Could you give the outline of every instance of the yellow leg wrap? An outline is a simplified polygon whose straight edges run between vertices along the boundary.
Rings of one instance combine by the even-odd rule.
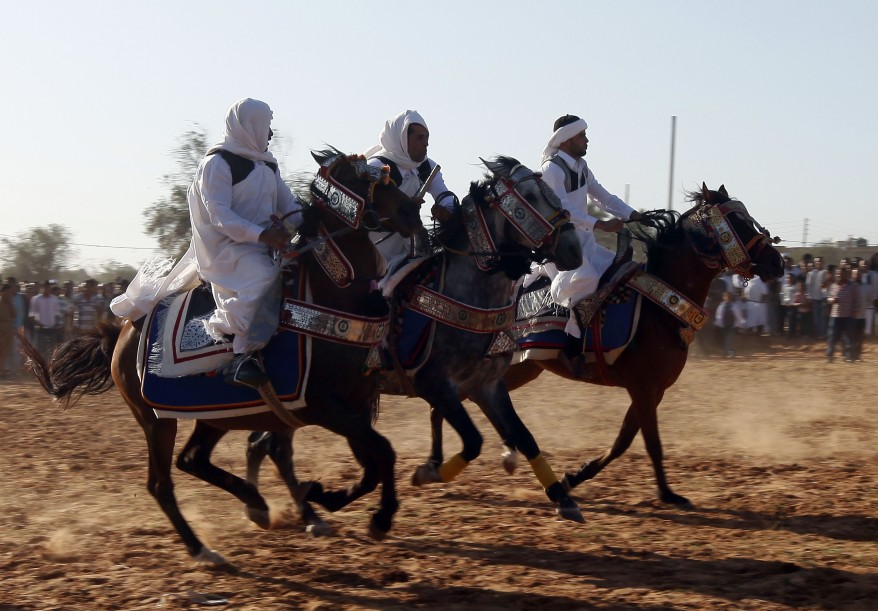
[[[447,483],[455,479],[466,467],[468,463],[464,460],[460,454],[456,454],[440,466],[438,470],[442,482]]]
[[[547,460],[546,460],[541,454],[529,461],[529,462],[540,484],[546,489],[553,484],[559,481]]]

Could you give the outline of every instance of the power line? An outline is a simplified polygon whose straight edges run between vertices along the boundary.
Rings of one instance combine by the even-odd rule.
[[[140,250],[159,250],[159,247],[145,247],[125,246],[107,245],[70,242],[68,242],[69,245],[76,246],[100,248],[117,249]],[[22,239],[22,236],[15,236],[7,234],[0,234],[0,237],[15,239]]]

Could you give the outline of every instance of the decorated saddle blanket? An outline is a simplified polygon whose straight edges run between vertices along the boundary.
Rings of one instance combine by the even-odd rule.
[[[435,330],[435,321],[424,314],[408,306],[408,300],[416,287],[423,286],[437,292],[442,291],[444,279],[444,267],[441,263],[441,257],[423,259],[420,265],[409,271],[408,276],[395,288],[394,303],[395,314],[393,332],[390,338],[394,343],[393,349],[402,368],[409,375],[414,375],[428,360]],[[386,355],[385,369],[391,370],[393,367],[390,355]]]
[[[138,368],[143,396],[159,417],[210,419],[240,416],[269,411],[255,389],[227,383],[221,371],[233,358],[231,342],[217,342],[206,333],[204,323],[216,307],[208,285],[170,296],[159,303],[145,321],[138,356]],[[265,367],[279,398],[291,408],[303,406],[306,387],[310,338],[286,328],[281,324],[278,331],[262,352]],[[307,283],[298,267],[284,275],[284,302],[288,299],[303,300]]]
[[[569,310],[553,303],[549,291],[551,280],[544,276],[526,288],[519,287],[516,297],[516,316],[510,333],[517,345],[513,363],[529,360],[545,360],[555,358],[558,351],[566,346],[569,337],[564,330],[570,315]],[[636,331],[642,296],[625,285],[619,285],[609,295],[596,316],[600,316],[600,332],[601,350],[607,363],[612,364],[625,349]],[[593,330],[590,325],[585,332],[584,343],[586,362],[593,362],[595,358],[595,339]]]

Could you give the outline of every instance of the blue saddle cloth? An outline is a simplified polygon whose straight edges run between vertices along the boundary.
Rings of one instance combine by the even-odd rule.
[[[263,402],[256,390],[243,386],[227,384],[222,373],[212,372],[181,377],[160,377],[150,372],[150,368],[143,362],[142,394],[146,402],[156,410],[157,414],[179,417],[201,417],[206,413],[211,413],[211,417],[221,417],[239,415],[242,408],[262,406]],[[306,366],[306,336],[281,327],[262,352],[265,367],[279,398],[285,402],[296,402],[304,393]],[[293,272],[284,275],[284,298],[289,297],[302,300],[305,290],[305,281],[297,267]],[[160,341],[161,325],[164,318],[159,308],[167,308],[170,300],[166,300],[158,305],[149,322],[149,347]],[[203,303],[194,310],[190,307],[187,318],[203,314],[205,306],[213,311],[212,296],[208,305]],[[143,358],[147,359],[151,351],[147,350]]]
[[[565,347],[568,336],[564,330],[570,315],[569,310],[551,302],[549,294],[550,278],[540,278],[526,289],[520,288],[516,297],[516,321],[512,327],[518,350],[547,349],[561,349]],[[624,286],[616,288],[604,303],[597,315],[601,317],[601,346],[603,351],[607,352],[623,347],[630,341],[639,294]],[[585,352],[593,352],[595,346],[592,328],[590,324],[585,335]]]
[[[434,320],[419,312],[402,307],[397,315],[396,344],[397,356],[402,367],[408,372],[417,371],[429,358],[433,334],[435,327]],[[437,292],[441,290],[442,281],[441,258],[436,256],[411,272],[411,280],[408,278],[396,288],[394,299],[398,305],[404,301],[403,295],[417,285],[422,284]]]

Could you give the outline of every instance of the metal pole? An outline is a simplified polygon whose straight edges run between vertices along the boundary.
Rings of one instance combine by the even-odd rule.
[[[675,146],[676,124],[676,117],[675,115],[671,117],[671,137],[670,160],[669,185],[668,194],[668,210],[673,210],[673,198],[674,176]]]

